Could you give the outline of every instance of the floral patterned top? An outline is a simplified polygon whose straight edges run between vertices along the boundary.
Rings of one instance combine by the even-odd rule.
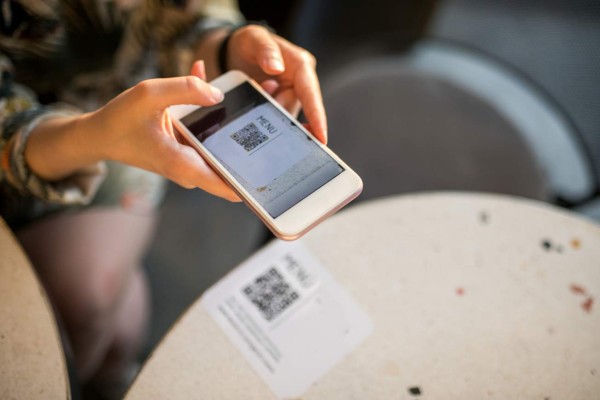
[[[93,110],[101,106],[124,90],[147,78],[184,75],[188,73],[194,50],[203,34],[214,28],[237,23],[243,19],[234,0],[0,0],[0,215],[10,223],[25,218],[31,218],[43,204],[86,204],[90,202],[104,176],[105,167],[102,163],[59,182],[46,182],[32,174],[24,161],[24,151],[28,135],[41,120],[54,116]]]

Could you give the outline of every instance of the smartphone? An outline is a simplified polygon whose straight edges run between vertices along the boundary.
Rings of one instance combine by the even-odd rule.
[[[323,145],[254,81],[240,71],[231,71],[210,82],[226,94],[221,104],[205,107],[187,105],[175,106],[169,108],[174,126],[190,143],[216,172],[239,196],[278,238],[285,240],[295,240],[359,195],[363,186],[360,177],[353,171],[329,149]]]

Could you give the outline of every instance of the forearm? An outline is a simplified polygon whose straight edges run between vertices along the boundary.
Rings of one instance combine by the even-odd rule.
[[[62,116],[50,118],[42,121],[36,126],[29,137],[25,151],[25,159],[31,171],[39,177],[48,181],[57,181],[72,175],[93,165],[102,160],[101,147],[92,140],[86,125],[88,114],[74,116]]]

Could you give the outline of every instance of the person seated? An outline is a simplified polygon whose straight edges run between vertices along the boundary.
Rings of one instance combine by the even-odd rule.
[[[211,169],[194,149],[186,144],[173,129],[166,108],[176,104],[213,105],[223,100],[223,93],[206,82],[229,69],[240,69],[258,82],[293,114],[302,107],[313,132],[321,141],[326,142],[326,121],[313,55],[258,24],[246,24],[231,0],[124,0],[104,1],[51,0],[42,2],[29,0],[2,0],[0,10],[0,214],[16,234],[43,282],[64,329],[79,379],[101,385],[126,381],[142,342],[149,314],[147,281],[140,264],[156,223],[156,208],[164,194],[164,177],[186,188],[198,188],[231,201],[239,201],[238,197]]]

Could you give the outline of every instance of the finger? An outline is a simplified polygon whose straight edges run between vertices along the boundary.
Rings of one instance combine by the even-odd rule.
[[[146,80],[135,86],[133,90],[139,98],[142,103],[159,109],[163,109],[173,105],[186,104],[206,106],[217,104],[223,100],[224,96],[222,91],[195,76],[183,76],[185,77],[163,78]]]
[[[301,103],[307,119],[313,128],[315,137],[324,144],[327,144],[327,122],[319,84],[316,72],[312,66],[305,64],[298,69],[294,78],[294,87],[297,96]]]
[[[309,132],[314,135],[313,129],[312,128],[309,123],[303,123],[302,126]]]
[[[314,134],[319,140],[325,144],[327,143],[327,122],[319,83],[316,72],[316,61],[312,54],[280,37],[276,37],[276,41],[280,46],[288,65],[288,73],[292,73],[290,85],[293,87],[300,102],[307,118],[314,130]]]
[[[294,92],[293,89],[287,89],[282,91],[275,96],[275,100],[285,108],[292,116],[296,118],[300,111],[301,106],[299,101]]]
[[[280,86],[278,82],[276,80],[272,79],[267,79],[261,83],[261,87],[270,95],[274,95],[277,90],[278,90]]]
[[[199,78],[205,81],[207,80],[206,73],[205,64],[203,60],[198,60],[193,63],[190,74]]]
[[[173,142],[168,151],[163,159],[165,163],[162,173],[164,176],[185,188],[199,188],[216,196],[235,202],[241,201],[239,197],[210,167],[194,149],[189,146]]]
[[[263,27],[255,25],[252,25],[240,30],[240,34],[246,36],[244,39],[252,51],[256,56],[257,63],[266,74],[270,75],[277,75],[282,73],[285,71],[285,67],[282,55],[279,46],[269,31]]]

